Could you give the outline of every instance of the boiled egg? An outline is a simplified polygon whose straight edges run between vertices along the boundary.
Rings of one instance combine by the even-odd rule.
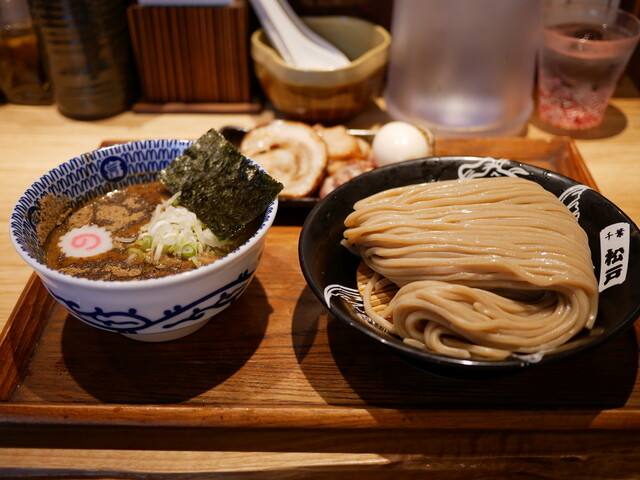
[[[426,133],[417,127],[409,123],[401,121],[393,121],[383,125],[375,134],[372,143],[372,150],[375,163],[379,166],[386,165],[406,160],[420,158],[431,155],[431,147]]]

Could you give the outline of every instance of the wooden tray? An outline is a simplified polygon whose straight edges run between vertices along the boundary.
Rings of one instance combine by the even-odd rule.
[[[640,429],[640,388],[638,340],[633,330],[623,333],[608,344],[570,360],[507,377],[480,381],[459,381],[437,377],[411,367],[382,346],[367,339],[328,314],[307,287],[298,265],[297,244],[301,226],[280,221],[268,234],[266,248],[257,275],[243,296],[201,330],[175,342],[148,344],[92,328],[71,317],[49,296],[35,275],[30,279],[0,338],[0,424],[63,425],[198,426],[259,429],[294,428],[358,429],[535,430],[581,430]],[[564,173],[586,184],[595,185],[572,141],[559,137],[551,141],[513,140],[440,140],[436,154],[492,155],[526,161]]]

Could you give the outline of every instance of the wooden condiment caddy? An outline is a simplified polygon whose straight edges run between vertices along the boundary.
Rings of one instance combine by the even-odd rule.
[[[150,111],[167,112],[178,111],[229,112],[249,112],[257,109],[249,50],[249,37],[251,32],[249,7],[246,0],[236,0],[227,6],[186,7],[130,5],[127,13],[133,49],[141,87],[142,99],[132,108],[137,111]]]

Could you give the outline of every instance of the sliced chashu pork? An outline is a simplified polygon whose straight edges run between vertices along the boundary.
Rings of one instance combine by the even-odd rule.
[[[284,197],[302,197],[311,196],[317,189],[324,177],[327,164],[327,148],[325,143],[315,131],[309,125],[299,122],[280,120],[276,120],[267,124],[253,128],[244,137],[240,145],[240,151],[252,159],[266,170],[272,176],[285,186],[280,195]]]
[[[327,172],[330,176],[335,173],[346,165],[363,160],[372,162],[371,157],[371,149],[370,144],[363,139],[350,134],[345,126],[339,125],[329,127],[325,127],[321,125],[314,125],[314,129],[324,141],[327,146],[328,157],[327,164]]]

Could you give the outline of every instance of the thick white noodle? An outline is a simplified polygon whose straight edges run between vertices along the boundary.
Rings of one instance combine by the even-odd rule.
[[[598,293],[587,236],[570,211],[552,194],[530,180],[506,177],[426,183],[386,190],[357,202],[352,213],[345,219],[345,241],[359,253],[365,263],[376,273],[364,295],[365,308],[372,319],[407,342],[429,351],[462,358],[504,358],[513,353],[545,352],[564,344],[585,328],[592,328],[597,313]],[[370,299],[381,276],[398,285],[399,290],[384,311],[375,312]]]

